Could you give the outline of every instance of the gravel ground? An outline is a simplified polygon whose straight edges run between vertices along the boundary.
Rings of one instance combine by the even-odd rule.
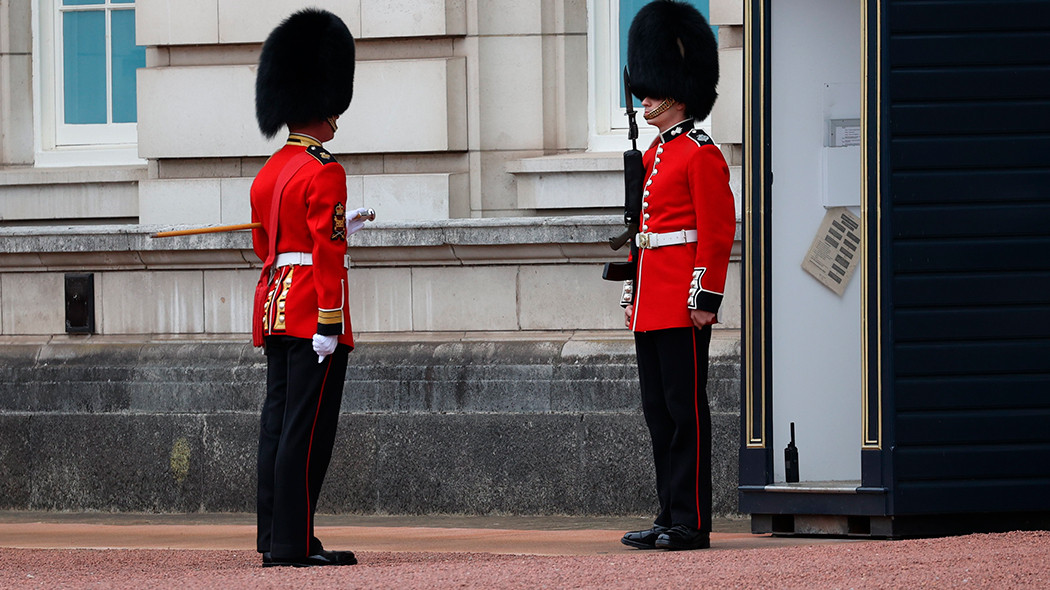
[[[729,550],[716,548],[693,552],[640,551],[605,555],[569,556],[508,555],[458,552],[359,552],[360,564],[352,567],[291,569],[259,567],[259,556],[252,551],[178,550],[0,549],[0,588],[176,588],[180,590],[252,588],[565,588],[636,589],[660,586],[679,588],[875,589],[880,588],[960,588],[975,589],[1050,588],[1050,532],[1014,532],[931,539],[845,543]]]

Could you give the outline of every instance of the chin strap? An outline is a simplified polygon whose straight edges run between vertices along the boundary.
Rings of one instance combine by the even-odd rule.
[[[666,98],[660,105],[643,115],[646,120],[650,120],[660,115],[677,103],[674,98]]]

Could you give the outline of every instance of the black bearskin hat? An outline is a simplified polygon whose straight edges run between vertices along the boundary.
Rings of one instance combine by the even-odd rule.
[[[355,63],[355,47],[352,35],[341,19],[330,12],[318,9],[305,9],[291,15],[271,32],[262,48],[256,80],[256,114],[260,129],[267,138],[273,138],[284,125],[310,123],[344,113],[352,100]]]
[[[655,0],[642,8],[633,20],[628,33],[628,65],[632,93],[640,99],[647,97],[659,99],[671,98],[686,105],[688,113],[699,120],[705,118],[710,112],[717,96],[716,89],[719,75],[717,44],[713,31],[705,19],[692,5],[672,0]]]

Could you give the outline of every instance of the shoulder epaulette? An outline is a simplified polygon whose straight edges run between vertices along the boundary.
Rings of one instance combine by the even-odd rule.
[[[714,143],[710,136],[706,134],[702,129],[695,128],[688,133],[690,138],[700,146],[707,145],[713,145]]]
[[[312,145],[307,148],[307,152],[321,163],[323,164],[336,163],[335,159],[323,146]]]

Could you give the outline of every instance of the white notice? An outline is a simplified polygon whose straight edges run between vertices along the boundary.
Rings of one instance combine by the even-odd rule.
[[[815,238],[802,264],[802,268],[831,290],[842,296],[860,260],[860,219],[845,207],[836,207],[828,209]]]

